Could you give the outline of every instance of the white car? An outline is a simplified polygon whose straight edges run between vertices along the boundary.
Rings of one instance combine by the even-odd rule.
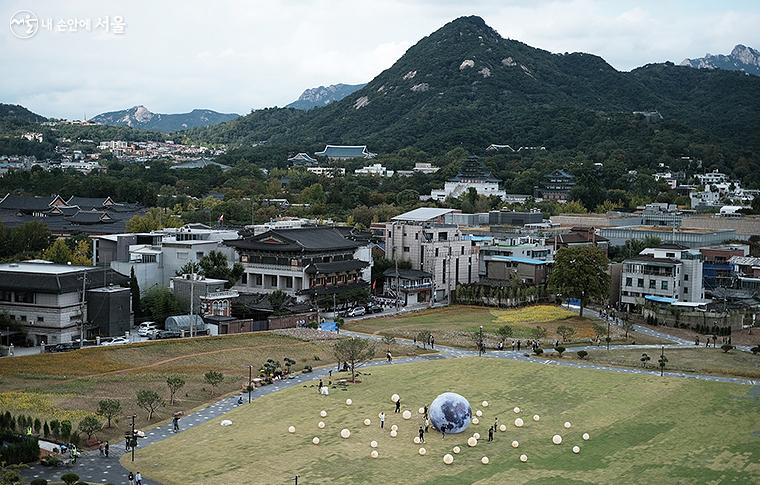
[[[101,345],[104,346],[121,345],[130,343],[130,341],[125,337],[116,337],[109,341],[102,342]]]
[[[354,317],[361,316],[366,314],[366,309],[363,307],[355,307],[348,312],[347,316],[350,317]]]
[[[138,330],[138,336],[146,337],[157,330],[155,322],[144,322],[139,325]]]

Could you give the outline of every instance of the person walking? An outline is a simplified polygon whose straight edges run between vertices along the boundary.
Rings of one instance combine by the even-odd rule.
[[[423,415],[426,420],[428,417],[428,409],[427,405],[424,405],[423,408]]]
[[[400,413],[400,398],[396,401],[395,405],[395,409],[394,413]]]
[[[103,457],[105,456],[104,449],[104,444],[101,442],[100,441],[99,448],[99,452],[101,457]]]
[[[104,453],[106,458],[110,457],[109,456],[109,450],[110,446],[108,441],[106,441],[104,447]]]
[[[419,437],[420,443],[424,443],[424,434],[425,432],[422,425],[420,425],[419,430]]]
[[[498,428],[498,417],[495,417],[493,428],[495,432]]]
[[[488,431],[488,440],[489,442],[493,442],[494,441],[493,437],[494,433],[494,428],[492,427],[490,427]]]
[[[517,342],[517,351],[519,352],[521,348],[521,342],[519,339]]]
[[[390,351],[391,350],[388,350],[386,355],[388,364],[389,363],[392,363],[392,355]]]
[[[428,418],[426,417],[424,420],[425,432],[427,433],[429,430],[430,422]]]
[[[131,472],[130,471],[127,478],[128,480],[128,484],[130,485],[134,485],[134,478],[135,478],[133,473]]]
[[[431,334],[430,343],[431,349],[434,349],[435,340],[433,336]]]
[[[441,429],[442,439],[445,439],[445,434],[446,436],[445,430],[445,426],[442,426]]]
[[[179,426],[178,424],[179,420],[179,416],[176,416],[176,414],[173,418],[172,423],[173,421],[173,432],[175,433],[179,431]]]
[[[318,386],[318,391],[321,395],[322,391],[322,388],[324,384],[323,383],[322,379],[320,379]]]
[[[142,477],[140,472],[138,471],[135,475],[135,485],[142,485]]]
[[[380,428],[383,429],[384,429],[385,417],[385,413],[383,412],[381,412],[379,416],[380,420]]]

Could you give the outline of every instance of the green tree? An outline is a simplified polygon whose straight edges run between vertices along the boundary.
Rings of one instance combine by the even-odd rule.
[[[70,472],[66,473],[61,476],[61,480],[67,485],[74,485],[75,483],[79,481],[80,477],[75,473]]]
[[[93,434],[98,431],[102,429],[103,423],[98,420],[95,416],[91,415],[85,417],[79,422],[78,429],[87,435],[89,441],[91,439]]]
[[[169,389],[170,395],[170,405],[173,405],[176,393],[185,385],[185,380],[181,376],[177,375],[172,375],[167,378],[166,382]]]
[[[547,332],[548,334],[546,327],[536,326],[531,331],[533,338],[540,341],[547,337]]]
[[[578,246],[574,247],[561,248],[555,256],[555,262],[549,280],[549,284],[552,289],[566,298],[577,298],[580,302],[580,316],[583,316],[583,310],[588,301],[595,299],[603,299],[608,296],[610,278],[607,272],[608,262],[606,255],[596,246]]]
[[[220,372],[211,370],[205,373],[204,376],[204,381],[210,385],[211,385],[213,389],[217,388],[224,380],[224,375]]]
[[[562,337],[563,342],[566,342],[571,339],[576,333],[575,328],[569,326],[562,325],[558,326],[556,331],[558,335]]]
[[[282,291],[278,289],[274,291],[268,295],[269,302],[272,308],[274,315],[279,315],[283,313],[283,307],[287,300],[287,294]]]
[[[161,398],[158,393],[152,390],[145,390],[145,389],[137,392],[136,398],[138,406],[143,409],[148,413],[148,421],[152,420],[154,414],[158,408],[164,406],[165,402]]]
[[[160,323],[165,321],[167,317],[181,313],[182,311],[180,304],[172,292],[167,288],[155,286],[145,292],[145,296],[141,300],[140,305],[143,315],[149,315],[152,320]]]
[[[126,228],[128,232],[142,233],[154,231],[168,227],[178,227],[182,225],[181,220],[176,216],[169,213],[163,209],[154,207],[150,209],[143,215],[135,215],[127,221]]]
[[[65,240],[58,238],[43,253],[42,258],[60,264],[66,264],[72,261],[72,253]]]
[[[107,421],[107,427],[110,428],[112,423],[113,418],[117,417],[120,413],[122,408],[120,400],[114,399],[103,399],[98,402],[97,414],[104,417]]]
[[[375,346],[366,339],[351,337],[352,338],[341,339],[336,342],[333,348],[334,355],[338,362],[347,362],[351,370],[351,380],[355,383],[356,372],[356,368],[374,357],[376,351]]]
[[[141,297],[139,284],[135,274],[134,265],[130,269],[130,278],[129,282],[130,288],[130,293],[132,305],[132,310],[136,318],[142,315],[140,299]]]
[[[80,239],[76,244],[71,254],[70,260],[73,265],[86,266],[92,266],[92,256],[90,240],[88,239]]]
[[[500,326],[497,330],[497,335],[501,338],[502,342],[505,341],[513,336],[513,331],[512,327],[508,325]]]

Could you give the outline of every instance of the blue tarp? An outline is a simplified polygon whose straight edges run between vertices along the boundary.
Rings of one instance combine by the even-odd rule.
[[[336,332],[337,330],[337,326],[336,322],[331,321],[329,322],[325,321],[320,324],[320,330],[327,331]]]
[[[672,303],[676,301],[674,298],[664,297],[653,295],[646,295],[644,298],[647,300],[659,303]]]

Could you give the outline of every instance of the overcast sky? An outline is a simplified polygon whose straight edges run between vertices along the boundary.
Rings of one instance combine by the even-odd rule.
[[[389,66],[413,44],[452,19],[464,15],[479,15],[502,35],[554,52],[582,51],[600,55],[618,70],[629,70],[649,62],[676,61],[711,53],[728,53],[737,42],[760,48],[760,1],[659,1],[423,0],[374,1],[354,0],[286,0],[280,1],[206,0],[109,2],[101,0],[2,0],[0,38],[0,102],[21,104],[44,116],[79,118],[141,104],[159,113],[185,112],[197,107],[244,114],[255,108],[286,104],[296,99],[305,88],[328,84],[366,82]],[[36,35],[25,40],[14,37],[10,20],[19,10],[30,10],[38,19],[53,19],[52,28],[40,21]],[[90,31],[56,32],[57,20],[91,20]],[[127,25],[123,35],[96,26],[99,18],[122,16]]]

